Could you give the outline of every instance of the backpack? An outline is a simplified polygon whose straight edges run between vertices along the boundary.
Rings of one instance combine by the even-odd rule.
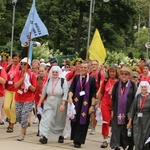
[[[63,89],[64,79],[65,78],[60,78],[61,80],[61,86]],[[50,79],[50,77],[47,82],[47,85],[49,83]]]
[[[11,68],[13,64],[11,64],[7,67],[6,72],[7,74]],[[21,65],[19,69],[20,71],[21,69]]]
[[[101,75],[100,70],[98,73],[98,78],[97,82],[100,83]],[[88,74],[91,75],[93,73],[91,72]]]

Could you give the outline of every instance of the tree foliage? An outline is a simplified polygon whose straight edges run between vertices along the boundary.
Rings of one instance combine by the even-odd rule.
[[[71,54],[75,54],[77,51],[83,58],[86,52],[88,31],[89,17],[90,1],[84,0],[72,0],[68,2],[68,0],[52,0],[54,1],[46,0],[36,0],[36,5],[37,11],[41,19],[47,27],[49,32],[49,36],[42,37],[34,40],[43,43],[41,44],[47,43],[48,48],[49,50],[53,49],[55,51],[59,49],[64,55]],[[91,34],[90,38],[91,40],[96,28],[99,30],[104,44],[108,51],[115,51],[122,50],[131,49],[137,44],[137,40],[135,32],[133,29],[134,24],[138,22],[139,9],[142,14],[142,19],[148,20],[148,13],[145,12],[148,11],[146,5],[149,4],[143,1],[140,3],[135,0],[112,0],[108,3],[105,3],[101,0],[95,0],[95,6],[94,13],[92,13],[91,30]],[[0,38],[0,50],[5,50],[9,51],[10,47],[9,47],[11,39],[12,21],[12,14],[13,8],[11,3],[7,0],[0,0]],[[32,4],[32,0],[19,0],[16,5],[15,20],[14,45],[14,50],[21,50],[25,55],[28,51],[24,51],[19,40],[20,34],[24,26],[30,9]]]

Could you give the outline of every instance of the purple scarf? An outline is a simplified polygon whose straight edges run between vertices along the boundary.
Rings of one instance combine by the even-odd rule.
[[[117,114],[118,118],[117,121],[118,119],[118,124],[125,124],[126,116],[126,109],[127,101],[127,97],[130,87],[131,83],[129,79],[125,87],[124,88],[124,92],[122,89],[122,83],[123,82],[119,81],[119,85],[118,92],[119,93],[118,98],[118,110]]]
[[[87,74],[86,80],[86,84],[84,89],[85,93],[85,95],[83,97],[83,101],[81,110],[80,119],[80,124],[86,124],[86,120],[88,113],[88,109],[89,103],[88,105],[89,99],[90,88],[89,81],[89,74]],[[76,87],[74,95],[74,103],[76,112],[78,109],[78,105],[80,100],[80,96],[81,97],[79,93],[81,92],[81,83],[79,83],[83,81],[80,81],[81,76],[82,77],[80,74],[78,81],[76,85]],[[76,115],[75,115],[74,119],[71,120],[75,122],[76,120]]]

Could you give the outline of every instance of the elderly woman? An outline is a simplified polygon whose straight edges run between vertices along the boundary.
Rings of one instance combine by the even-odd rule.
[[[36,78],[35,74],[31,72],[29,68],[30,68],[30,59],[26,59],[28,58],[26,57],[21,60],[21,70],[15,75],[14,80],[14,87],[17,88],[17,91],[15,95],[16,107],[16,121],[18,121],[21,125],[21,133],[19,137],[17,139],[18,141],[22,141],[23,140],[26,133],[26,129],[28,126],[28,120],[29,114],[32,109],[34,98],[34,96],[36,88]]]
[[[108,142],[109,128],[111,120],[111,116],[112,100],[112,90],[114,85],[118,80],[118,76],[117,67],[115,65],[111,65],[107,70],[107,77],[103,83],[102,85],[101,92],[103,96],[102,95],[101,108],[102,116],[103,120],[107,123],[103,123],[102,126],[102,133],[104,141],[101,146],[101,148],[105,148],[108,147]]]
[[[123,66],[120,71],[120,80],[116,82],[113,88],[112,93],[112,134],[110,144],[111,148],[113,148],[116,150],[120,150],[120,147],[123,147],[125,150],[128,145],[128,149],[126,150],[133,150],[133,138],[127,136],[127,129],[126,127],[128,122],[128,118],[127,115],[129,111],[129,109],[134,99],[136,91],[136,86],[134,82],[130,80],[131,72],[129,67],[125,66]]]
[[[49,78],[44,87],[42,93],[39,103],[37,107],[39,108],[40,107],[42,102],[45,98],[47,95],[47,97],[44,103],[44,108],[39,128],[40,134],[43,137],[39,140],[42,144],[46,144],[48,140],[48,136],[57,135],[59,135],[58,143],[63,143],[64,141],[64,139],[62,135],[64,127],[65,127],[66,113],[66,102],[68,93],[68,89],[67,82],[63,77],[62,79],[62,72],[59,66],[53,66],[50,71]]]
[[[146,81],[141,81],[138,88],[136,95],[136,96],[132,105],[131,109],[129,113],[129,123],[127,124],[127,128],[133,128],[133,135],[135,146],[135,150],[150,150],[150,144],[145,144],[145,143],[150,136],[150,86],[148,82]],[[133,121],[133,126],[132,124]]]

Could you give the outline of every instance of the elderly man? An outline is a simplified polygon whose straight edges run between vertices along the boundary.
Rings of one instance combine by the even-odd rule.
[[[85,143],[85,141],[88,129],[88,127],[90,119],[90,114],[93,112],[96,94],[96,83],[95,78],[90,76],[88,72],[88,64],[86,63],[82,63],[81,66],[81,71],[80,69],[81,74],[76,75],[74,78],[69,91],[68,100],[69,103],[73,103],[75,106],[76,113],[75,117],[71,120],[71,140],[73,140],[74,146],[74,147],[79,148],[82,146],[80,145]]]

